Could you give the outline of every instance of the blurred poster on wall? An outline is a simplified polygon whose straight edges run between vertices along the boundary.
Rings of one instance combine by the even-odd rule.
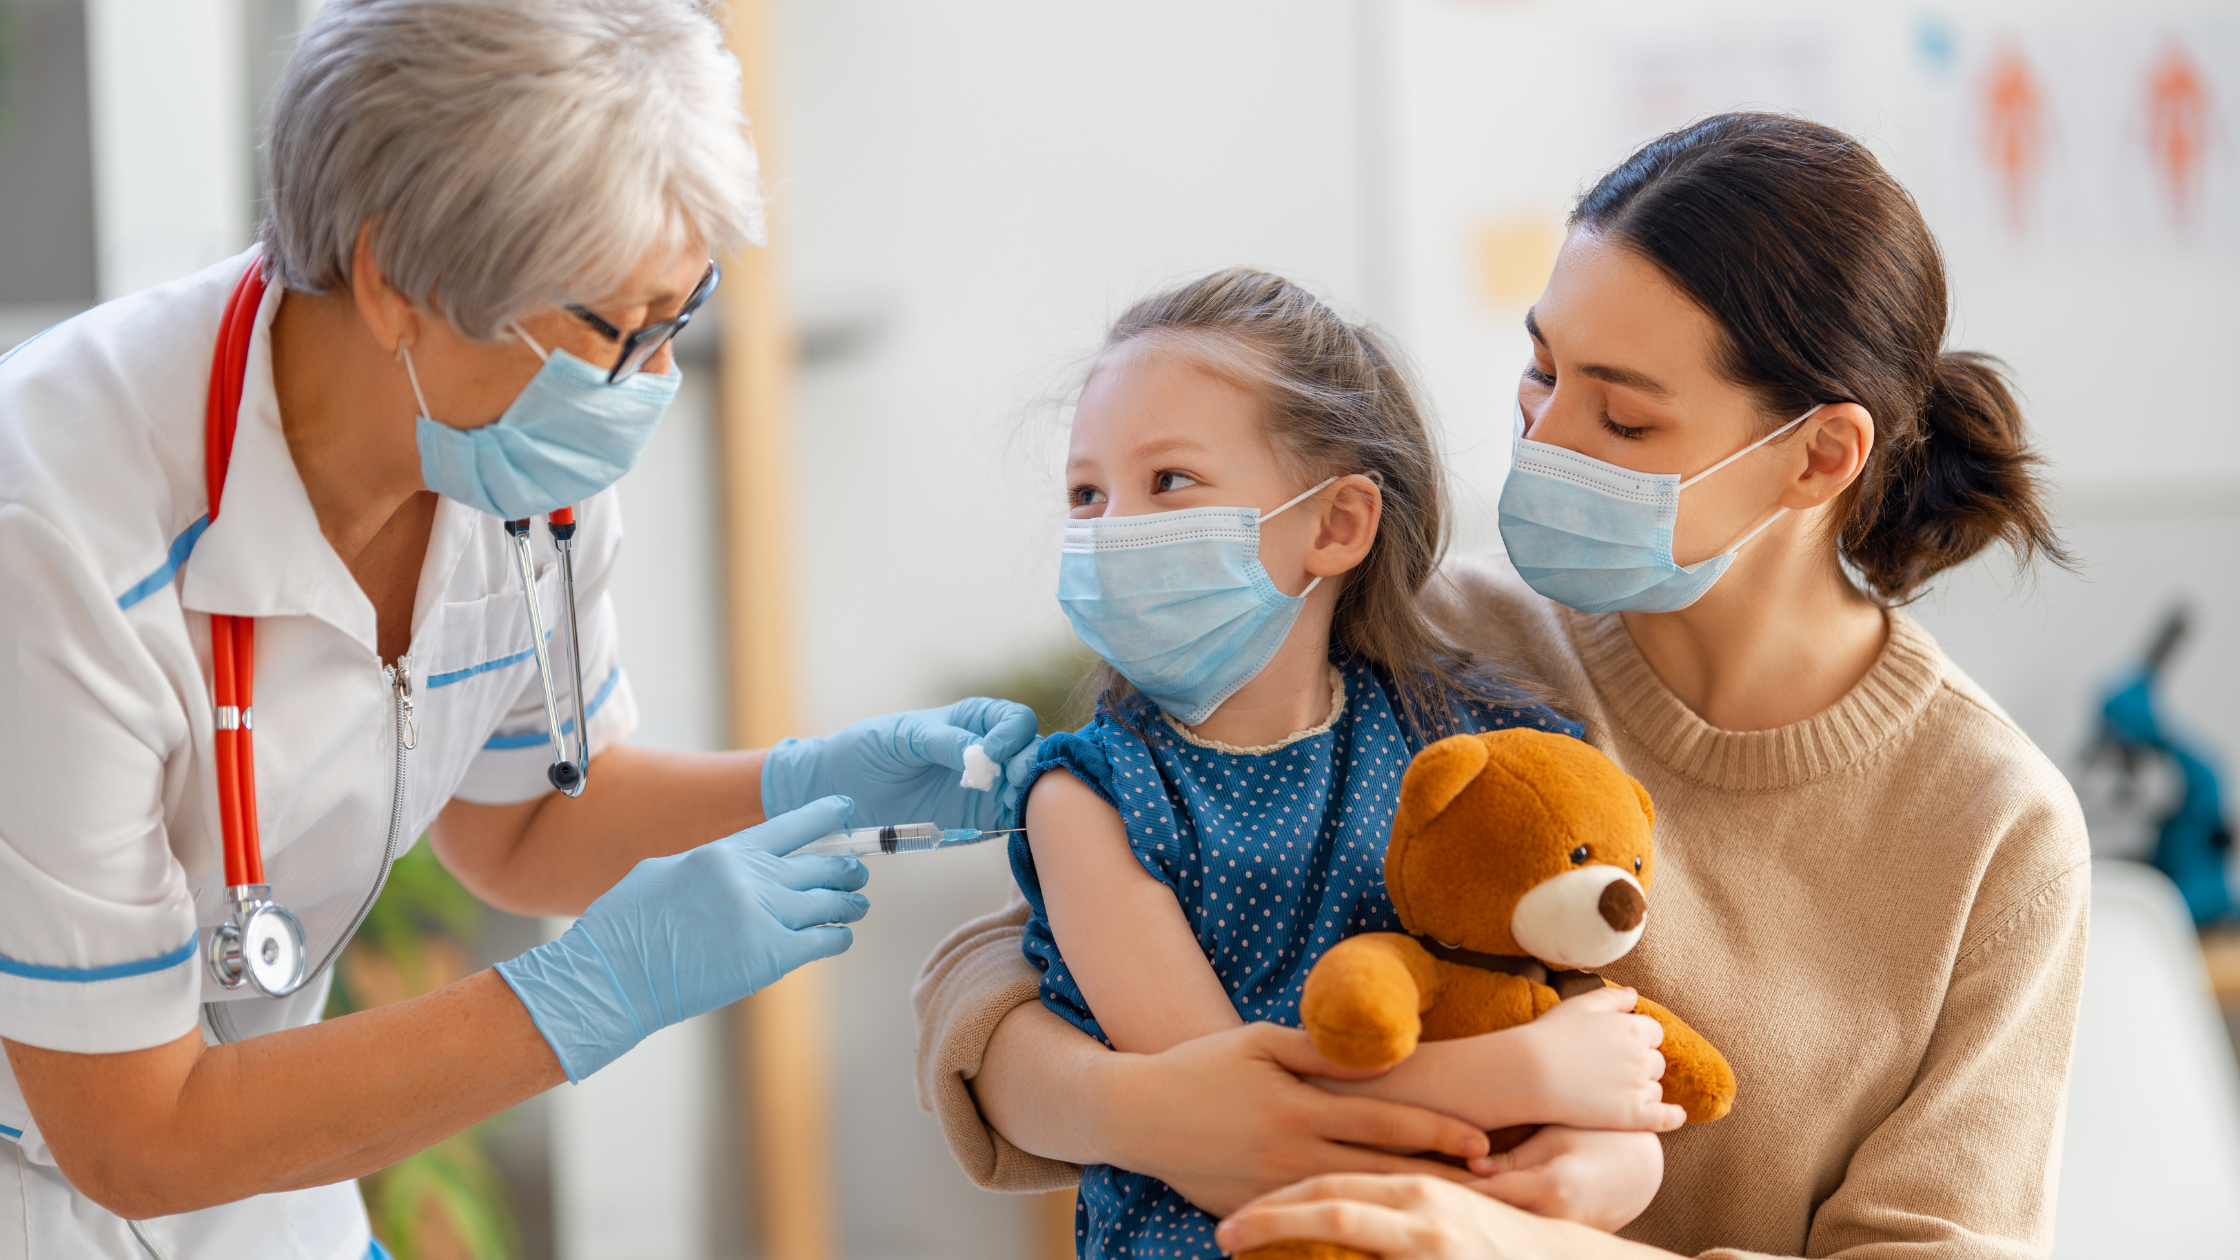
[[[1960,248],[2051,249],[2080,247],[2226,251],[2240,244],[2240,22],[2211,15],[2155,17],[2152,13],[2113,11],[2019,22],[1933,14],[1920,19],[1915,51],[1930,103],[1934,173],[1921,190],[1948,242]]]

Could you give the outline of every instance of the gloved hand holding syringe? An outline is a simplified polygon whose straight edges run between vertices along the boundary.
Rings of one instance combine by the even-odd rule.
[[[936,849],[966,846],[1014,833],[1024,828],[989,830],[970,828],[945,828],[931,821],[856,828],[826,835],[802,847],[796,852],[830,856],[861,857],[868,855],[932,851]],[[1000,768],[986,756],[981,745],[975,744],[964,749],[965,770],[960,787],[990,791],[999,780]]]
[[[879,854],[920,852],[971,845],[1014,833],[1023,829],[984,830],[969,828],[944,828],[932,821],[860,828],[829,834],[800,848],[799,853],[835,856],[860,857]]]

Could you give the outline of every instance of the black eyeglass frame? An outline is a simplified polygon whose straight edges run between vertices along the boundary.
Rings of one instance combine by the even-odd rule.
[[[705,273],[673,317],[644,326],[627,334],[588,308],[572,305],[564,308],[609,340],[621,342],[620,353],[607,378],[608,384],[617,384],[637,374],[645,364],[690,323],[693,315],[714,291],[721,279],[720,267],[712,258]]]

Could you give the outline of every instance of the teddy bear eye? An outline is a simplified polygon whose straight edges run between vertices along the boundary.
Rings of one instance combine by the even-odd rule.
[[[1637,875],[1641,872],[1643,865],[1643,859],[1637,855],[1635,862],[1635,872]]]
[[[1588,860],[1590,853],[1588,846],[1582,845],[1572,850],[1569,856],[1571,861],[1575,864],[1583,864]]]

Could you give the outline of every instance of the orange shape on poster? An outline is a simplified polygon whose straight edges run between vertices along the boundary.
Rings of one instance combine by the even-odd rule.
[[[2032,182],[2043,162],[2045,139],[2045,101],[2035,71],[2019,49],[2011,45],[2001,48],[1992,59],[1986,75],[1981,103],[1984,113],[1985,156],[2004,196],[2008,232],[2018,236],[2024,231]]]
[[[2181,228],[2191,225],[2207,146],[2209,122],[2208,93],[2199,70],[2184,48],[2173,42],[2149,71],[2147,90],[2148,142],[2152,159],[2163,181],[2174,217]]]

